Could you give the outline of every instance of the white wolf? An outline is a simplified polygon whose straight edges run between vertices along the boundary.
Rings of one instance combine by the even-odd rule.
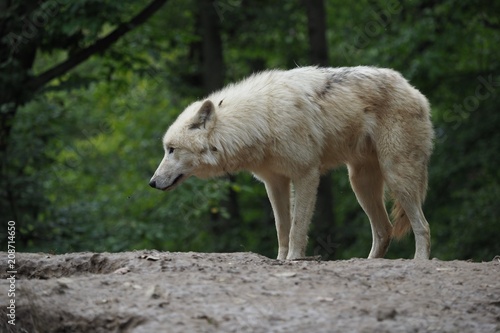
[[[416,244],[415,259],[428,259],[430,252],[430,230],[421,208],[427,189],[427,165],[431,154],[433,137],[429,103],[426,98],[397,72],[389,69],[362,66],[349,68],[329,68],[305,67],[288,70],[271,70],[253,75],[238,83],[230,85],[187,107],[167,131],[163,139],[165,154],[149,185],[160,190],[171,190],[191,176],[210,177],[247,170],[264,182],[274,213],[278,237],[278,260],[304,258],[307,241],[307,232],[314,209],[320,175],[339,164],[347,164],[352,187],[361,206],[370,219],[373,240],[369,258],[384,257],[392,237],[400,237],[412,228],[415,235]],[[393,217],[394,227],[390,222],[384,204],[384,182],[394,197]],[[291,183],[295,193],[291,200]]]

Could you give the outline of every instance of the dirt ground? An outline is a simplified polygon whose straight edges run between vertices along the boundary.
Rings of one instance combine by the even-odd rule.
[[[182,253],[139,251],[119,253],[73,253],[60,255],[17,253],[16,300],[16,326],[11,326],[6,319],[8,301],[7,260],[1,261],[2,286],[0,296],[1,317],[0,332],[86,332],[126,332],[141,333],[164,332],[490,332],[500,332],[500,261],[477,263],[458,261],[369,260],[355,259],[344,261],[278,261],[252,253]],[[7,253],[3,252],[0,257],[7,258]]]

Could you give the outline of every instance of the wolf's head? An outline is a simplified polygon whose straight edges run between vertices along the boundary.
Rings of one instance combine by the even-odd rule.
[[[211,134],[216,124],[215,105],[209,100],[202,102],[195,102],[185,109],[167,131],[163,138],[163,145],[165,154],[159,166],[150,181],[149,185],[154,188],[162,190],[171,190],[188,178],[193,175],[201,177],[207,174],[207,170],[212,168],[217,165],[217,148],[209,143]]]

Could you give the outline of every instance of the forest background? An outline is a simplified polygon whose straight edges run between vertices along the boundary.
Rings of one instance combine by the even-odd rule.
[[[500,1],[361,0],[352,2],[336,0],[286,1],[268,0],[154,0],[150,1],[56,0],[22,1],[0,1],[0,188],[1,244],[7,239],[7,221],[17,221],[16,250],[61,253],[77,251],[121,251],[137,249],[214,252],[251,251],[275,258],[277,246],[273,215],[263,185],[246,173],[208,181],[191,179],[173,192],[163,193],[149,188],[148,181],[162,157],[161,138],[167,127],[188,104],[227,84],[264,69],[316,65],[332,67],[366,65],[396,68],[431,100],[436,137],[430,168],[429,191],[424,209],[432,230],[433,258],[488,260],[499,254],[500,142]],[[316,211],[310,232],[308,254],[330,259],[366,257],[372,244],[369,224],[349,185],[346,169],[342,167],[322,177]],[[412,236],[391,246],[387,258],[410,257],[415,249]]]

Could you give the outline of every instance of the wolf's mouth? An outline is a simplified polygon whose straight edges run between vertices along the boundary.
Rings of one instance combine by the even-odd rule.
[[[180,175],[176,177],[172,183],[163,190],[169,190],[173,188],[180,180],[184,175],[185,174],[180,174]]]

